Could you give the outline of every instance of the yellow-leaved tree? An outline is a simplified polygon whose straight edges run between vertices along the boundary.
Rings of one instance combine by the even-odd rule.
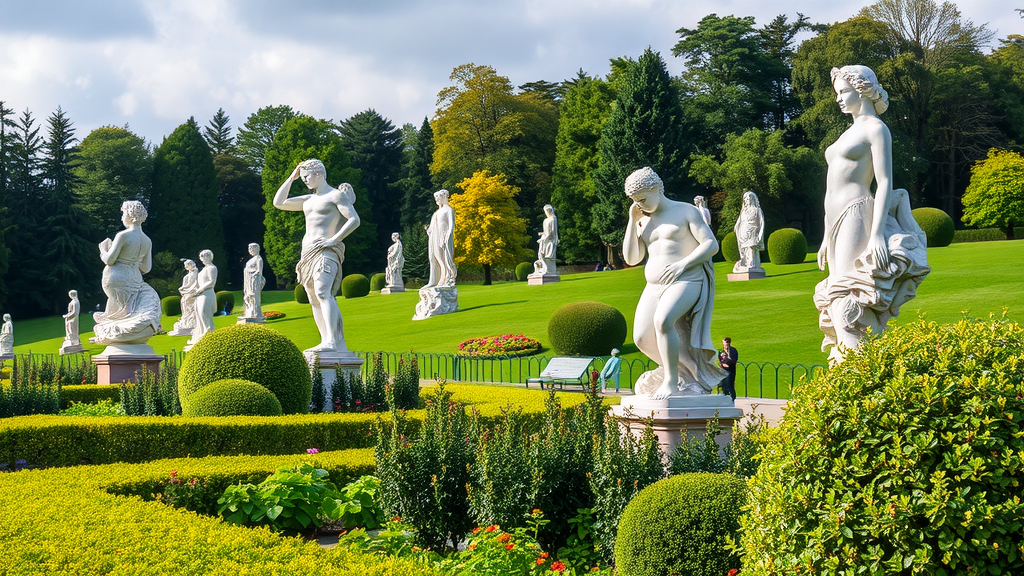
[[[519,193],[519,188],[508,184],[503,174],[493,174],[486,170],[481,170],[459,183],[462,193],[451,195],[449,202],[454,211],[457,222],[455,237],[455,263],[482,267],[484,275],[484,285],[491,285],[491,266],[514,267],[518,262],[532,258],[534,253],[525,247],[529,239],[526,233],[526,220],[518,216],[518,207],[514,197]]]

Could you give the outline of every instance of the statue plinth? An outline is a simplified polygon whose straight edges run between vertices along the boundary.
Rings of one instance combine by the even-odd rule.
[[[165,360],[164,356],[156,354],[151,346],[147,344],[110,344],[98,355],[91,356],[91,360],[97,367],[98,377],[97,384],[119,384],[123,382],[136,382],[138,378],[138,372],[145,368],[156,375],[159,371],[160,363]]]
[[[716,417],[722,433],[715,439],[722,448],[730,441],[733,424],[744,416],[742,409],[736,407],[734,402],[728,395],[706,394],[704,395],[672,396],[662,400],[654,400],[645,396],[636,395],[624,397],[620,404],[611,408],[612,415],[625,427],[635,434],[642,434],[649,419],[653,420],[653,429],[665,454],[669,455],[682,440],[685,434],[699,436],[703,436],[708,421]]]
[[[80,342],[74,343],[65,340],[59,350],[59,355],[64,355],[82,353],[87,350],[82,346]]]
[[[534,272],[527,276],[528,281],[528,285],[541,285],[549,283],[554,283],[560,281],[560,276],[557,271],[556,261],[552,258],[545,258],[536,260],[535,265]]]
[[[390,286],[390,285],[383,288],[380,293],[384,295],[396,293],[400,293],[405,291],[404,285],[400,285]]]
[[[262,324],[266,322],[263,317],[255,318],[257,317],[245,317],[243,316],[238,318],[236,324],[247,324],[251,323]]]
[[[420,302],[417,304],[415,314],[412,320],[420,320],[439,315],[447,314],[458,310],[458,292],[456,287],[452,286],[450,287],[424,287],[419,290]]]
[[[728,281],[744,281],[761,279],[766,278],[766,274],[763,268],[752,268],[745,271],[734,273],[729,273],[727,276]]]
[[[324,412],[334,411],[331,402],[331,389],[339,376],[350,376],[359,377],[365,360],[349,352],[327,351],[314,352],[305,350],[304,355],[311,371],[316,370],[318,365],[322,376],[324,392],[323,396],[325,405],[320,408]]]
[[[548,274],[534,275],[532,274],[527,277],[528,281],[528,285],[532,286],[535,285],[542,285],[550,283],[555,283],[560,281],[560,274]]]

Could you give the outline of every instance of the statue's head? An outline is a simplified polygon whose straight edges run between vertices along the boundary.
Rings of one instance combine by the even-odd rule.
[[[123,202],[121,209],[122,211],[122,220],[125,225],[138,224],[144,223],[148,216],[148,212],[142,202],[134,200],[128,200]]]
[[[300,173],[306,172],[307,173],[317,174],[326,177],[326,169],[323,163],[318,159],[309,159],[299,164]]]
[[[555,211],[554,207],[550,204],[546,204],[543,208],[544,212],[547,216],[555,216]]]
[[[617,356],[620,352],[620,350],[616,348],[613,348],[610,352],[611,356]]]
[[[694,197],[694,205],[701,208],[706,207],[706,201],[704,197],[699,195]]]
[[[625,194],[641,207],[643,211],[649,213],[654,211],[660,201],[664,191],[663,182],[653,169],[649,167],[644,167],[633,172],[625,180]]]
[[[74,299],[78,297],[78,294],[77,290],[71,289],[68,294],[70,298]]]
[[[400,235],[398,232],[394,232],[391,236],[393,242],[398,242],[400,237]]]
[[[356,195],[353,186],[347,182],[343,182],[337,187],[343,196],[347,203],[354,204],[356,199]]]
[[[756,195],[753,191],[746,191],[743,195],[743,205],[748,206],[759,207],[759,201]]]
[[[255,256],[259,254],[260,250],[260,245],[257,243],[250,243],[248,246],[248,251],[250,255]]]
[[[190,259],[182,259],[182,261],[186,270],[193,271],[197,269],[196,265],[194,261]]]
[[[447,203],[449,199],[449,191],[446,189],[440,189],[433,194],[435,201],[439,207]]]
[[[3,317],[4,322],[9,322],[11,321],[11,317],[10,314],[4,314]]]
[[[831,75],[833,86],[838,94],[839,90],[836,84],[839,79],[848,83],[863,98],[871,102],[876,113],[881,114],[886,111],[888,104],[888,95],[879,82],[873,70],[863,65],[848,65],[841,68],[832,68]]]
[[[208,265],[212,262],[214,257],[212,251],[207,249],[200,252],[199,257],[201,261],[204,265]]]

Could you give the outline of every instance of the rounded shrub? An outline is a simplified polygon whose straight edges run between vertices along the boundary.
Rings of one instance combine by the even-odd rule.
[[[282,416],[282,407],[276,396],[268,389],[251,381],[240,379],[224,379],[212,383],[200,389],[192,395],[187,410],[183,406],[182,415],[188,417],[213,416]]]
[[[532,273],[534,269],[534,264],[531,262],[521,262],[516,266],[514,271],[516,279],[519,281],[525,281],[528,279],[528,275]]]
[[[351,274],[344,277],[341,285],[342,295],[346,298],[357,298],[367,296],[370,290],[370,281],[365,275],[359,274]]]
[[[782,228],[774,232],[769,236],[767,245],[770,261],[775,264],[796,264],[803,263],[807,256],[807,243],[806,238],[800,230],[793,228]]]
[[[301,284],[297,284],[294,289],[293,293],[294,295],[294,299],[297,303],[304,304],[309,304],[309,300],[305,290]]]
[[[233,293],[229,291],[220,291],[215,293],[216,299],[217,312],[225,311],[229,313],[233,310],[235,302],[235,297]]]
[[[1024,435],[1020,434],[1024,411],[1024,328],[1006,319],[991,317],[985,320],[965,318],[951,325],[920,320],[896,326],[866,340],[841,363],[808,382],[795,384],[786,414],[761,455],[760,469],[751,479],[750,507],[741,521],[741,549],[745,573],[790,573],[795,565],[808,574],[853,574],[873,566],[872,573],[911,574],[1024,574],[1024,559],[1019,551],[1024,509],[1020,499],[1024,473]]]
[[[737,262],[740,258],[738,244],[736,237],[735,232],[730,232],[721,240],[720,247],[720,251],[727,262]]]
[[[952,244],[955,232],[955,225],[953,219],[941,209],[928,207],[923,207],[912,210],[912,215],[917,223],[926,234],[928,247],[943,247]]]
[[[161,307],[164,316],[179,316],[182,312],[181,310],[180,295],[171,295],[173,296],[168,296],[161,299]]]
[[[725,549],[728,538],[735,539],[740,526],[739,517],[747,498],[747,488],[744,480],[731,474],[692,473],[678,475],[659,481],[645,488],[629,502],[620,517],[614,552],[617,572],[625,576],[667,576],[676,574],[722,576],[731,569],[740,567],[739,557]]]
[[[623,314],[614,307],[598,302],[579,302],[566,305],[556,311],[550,319],[548,327],[548,338],[555,351],[561,355],[600,356],[609,355],[612,348],[620,348],[625,340],[627,332],[627,325]]]
[[[268,389],[277,397],[285,414],[308,412],[311,393],[311,380],[309,368],[303,354],[291,340],[271,328],[257,324],[244,324],[218,329],[205,335],[187,354],[178,375],[179,396],[183,410],[190,404],[192,395],[205,386],[222,379],[240,378],[254,382]]]
[[[380,292],[386,285],[386,275],[383,273],[374,273],[370,278],[370,290]]]

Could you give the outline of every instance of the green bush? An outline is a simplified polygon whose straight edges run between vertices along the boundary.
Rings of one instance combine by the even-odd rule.
[[[981,229],[964,229],[955,231],[952,243],[991,241],[996,241],[1005,240],[1006,236],[1005,232],[997,228],[985,228]]]
[[[219,380],[231,378],[240,378],[260,384],[272,392],[279,399],[284,414],[303,413],[308,412],[311,394],[311,382],[310,371],[303,354],[289,339],[271,328],[256,324],[244,324],[219,329],[205,335],[187,354],[179,372],[178,385],[182,408],[187,411],[191,395],[204,386]]]
[[[518,281],[525,281],[528,279],[528,275],[532,273],[534,269],[534,266],[532,262],[522,262],[517,264],[514,271],[515,276]]]
[[[370,281],[365,275],[359,274],[351,274],[344,277],[341,286],[342,294],[346,299],[363,297],[368,295],[370,291]]]
[[[173,361],[165,361],[160,366],[157,375],[145,368],[140,373],[136,382],[123,382],[118,385],[119,399],[125,414],[129,416],[171,416],[182,414],[177,385],[177,367]]]
[[[805,236],[800,230],[793,228],[782,228],[774,232],[769,236],[767,245],[770,261],[775,264],[796,264],[803,263],[807,256],[807,242]]]
[[[1024,519],[1021,486],[1024,479],[1024,435],[1020,432],[1024,413],[1024,329],[1006,318],[966,319],[943,325],[921,320],[893,327],[865,341],[839,365],[808,382],[795,385],[787,413],[761,456],[760,468],[751,480],[751,504],[743,520],[742,552],[745,573],[785,573],[799,565],[808,573],[848,574],[868,569],[871,574],[1023,574],[1024,561],[1019,542]]]
[[[69,407],[72,402],[85,404],[96,403],[103,400],[107,400],[119,402],[119,387],[108,385],[86,384],[82,385],[75,385],[63,386],[61,389],[60,405],[61,409],[65,409]]]
[[[240,379],[222,379],[201,388],[189,397],[188,409],[183,409],[183,416],[190,417],[213,416],[282,416],[281,405],[277,398],[266,388],[256,383]]]
[[[374,291],[378,292],[382,290],[386,285],[386,275],[383,273],[374,273],[370,278],[370,291]]]
[[[309,300],[305,290],[301,284],[297,284],[293,291],[294,295],[294,299],[297,303],[304,304],[309,304]]]
[[[912,210],[912,215],[926,235],[928,247],[942,247],[947,246],[953,242],[955,231],[955,225],[953,219],[941,209],[928,207],[923,207]]]
[[[161,303],[162,311],[164,316],[180,316],[181,312],[180,295],[171,295],[161,299]]]
[[[739,557],[724,549],[728,539],[735,539],[739,529],[739,515],[748,495],[745,481],[730,474],[693,473],[673,476],[646,487],[625,507],[619,522],[619,532],[615,547],[616,570],[624,576],[666,576],[677,574],[700,576],[723,576],[731,569],[740,567]]]
[[[598,302],[580,302],[566,305],[556,311],[552,316],[548,325],[548,336],[552,346],[559,355],[598,356],[608,356],[612,349],[621,347],[627,335],[627,325],[624,316],[614,307]]]
[[[721,240],[720,247],[720,251],[727,262],[737,262],[740,258],[738,244],[736,237],[735,232],[730,232]]]
[[[216,294],[216,304],[217,308],[215,312],[219,313],[226,310],[227,314],[233,310],[235,303],[235,297],[233,292],[227,291],[218,291]]]

